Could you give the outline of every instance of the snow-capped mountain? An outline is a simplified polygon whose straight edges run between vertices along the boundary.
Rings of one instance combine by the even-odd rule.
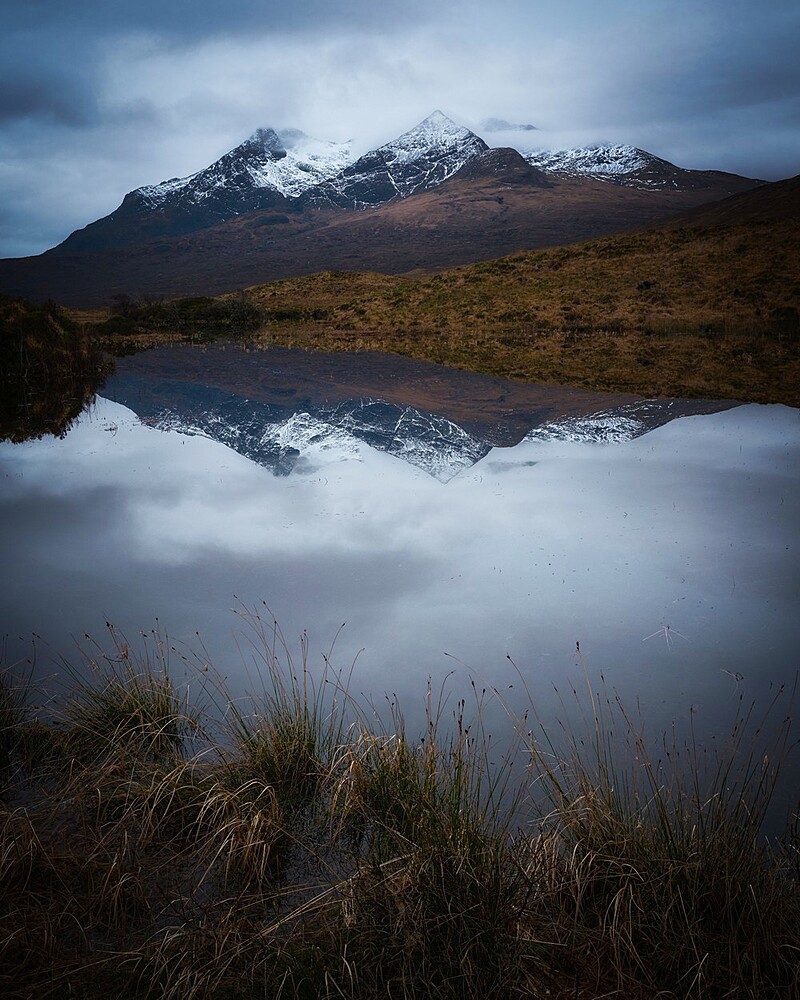
[[[308,198],[316,203],[327,203],[343,208],[356,208],[380,204],[397,197],[404,198],[420,190],[426,190],[443,182],[489,148],[482,139],[465,127],[459,126],[438,110],[394,140],[367,153],[327,182],[309,192]]]
[[[156,185],[142,187],[131,193],[154,209],[177,196],[184,198],[188,204],[200,204],[221,194],[230,201],[232,195],[240,197],[245,212],[259,190],[275,191],[288,198],[296,197],[342,170],[351,160],[350,144],[317,140],[296,129],[275,130],[271,128],[257,130],[244,142],[208,167],[188,177],[169,180]]]
[[[436,111],[409,131],[352,162],[351,145],[312,139],[297,129],[258,129],[244,142],[207,167],[187,177],[176,178],[130,191],[115,212],[70,235],[56,250],[63,252],[85,252],[143,243],[162,236],[173,236],[193,232],[248,212],[275,209],[277,221],[286,221],[285,212],[302,209],[307,204],[356,209],[376,205],[438,185],[489,148],[478,136]]]
[[[353,161],[352,144],[314,139],[295,129],[258,128],[248,139],[210,165],[191,175],[137,188],[127,194],[118,208],[111,214],[75,232],[54,250],[55,254],[92,252],[148,245],[157,240],[194,233],[251,212],[264,213],[257,225],[270,227],[308,221],[307,209],[360,210],[428,191],[467,168],[477,170],[490,148],[478,135],[437,110],[413,128]],[[495,117],[484,122],[498,153],[514,153],[514,158],[496,158],[489,164],[498,183],[555,184],[559,177],[592,177],[633,188],[663,191],[730,193],[753,184],[742,178],[713,171],[688,171],[636,147],[623,145],[601,145],[554,151],[524,152],[526,163],[539,173],[523,178],[515,147],[537,130],[531,125],[515,125]]]
[[[62,250],[74,252],[91,251],[139,243],[161,236],[180,235],[208,227],[238,215],[258,210],[271,209],[282,212],[304,192],[340,172],[351,159],[350,145],[315,139],[296,129],[277,130],[265,128],[257,130],[245,141],[207,167],[191,175],[141,187],[127,194],[118,209],[110,215],[72,234],[61,246]]]
[[[628,187],[644,189],[660,189],[671,188],[685,190],[705,187],[711,179],[719,179],[723,174],[717,171],[696,171],[683,169],[668,161],[637,147],[623,144],[599,144],[558,150],[542,150],[523,153],[526,160],[534,167],[553,174],[565,176],[587,176]]]

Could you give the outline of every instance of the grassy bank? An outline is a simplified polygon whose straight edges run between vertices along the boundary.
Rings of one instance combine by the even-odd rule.
[[[199,703],[191,704],[169,677],[169,646],[154,634],[136,652],[111,629],[108,644],[88,646],[82,664],[61,664],[71,681],[45,711],[13,670],[2,674],[0,721],[3,805],[0,809],[0,988],[7,997],[327,998],[698,997],[787,998],[800,995],[800,843],[795,819],[779,842],[767,843],[759,834],[777,768],[789,752],[786,729],[769,750],[749,742],[747,711],[741,712],[725,750],[712,758],[691,744],[651,747],[617,701],[586,679],[587,728],[557,740],[528,717],[517,720],[515,745],[495,748],[481,728],[482,698],[447,711],[443,697],[428,689],[423,731],[408,733],[396,704],[384,724],[348,694],[347,680],[330,669],[312,670],[303,643],[294,663],[272,622],[255,616],[250,651],[264,682],[251,702],[233,701],[200,656],[190,688],[203,681]]]
[[[52,302],[37,306],[22,299],[0,295],[0,439],[19,441],[48,433],[62,436],[89,402],[112,366],[109,359],[104,356],[90,329],[77,323],[68,312]]]
[[[111,349],[147,346],[174,338],[199,339],[238,329],[230,317],[243,316],[247,325],[240,328],[253,344],[276,344],[322,350],[380,350],[523,381],[542,381],[597,390],[800,404],[800,267],[797,253],[798,221],[788,219],[739,225],[651,230],[542,251],[532,251],[417,278],[370,274],[331,272],[261,285],[215,300],[184,299],[171,303],[128,304],[127,315],[112,317],[99,327]]]

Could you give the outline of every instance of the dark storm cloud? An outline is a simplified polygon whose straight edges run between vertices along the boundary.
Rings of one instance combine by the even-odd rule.
[[[38,119],[72,127],[88,125],[96,113],[94,102],[83,81],[42,70],[40,74],[31,73],[30,67],[19,73],[6,67],[0,75],[0,124],[27,119]]]
[[[126,0],[31,0],[4,5],[0,11],[0,63],[4,68],[0,83],[0,122],[36,118],[72,125],[85,124],[104,118],[91,95],[103,87],[97,77],[99,68],[121,39],[145,37],[179,51],[205,41],[260,37],[267,39],[304,35],[317,38],[352,31],[386,31],[399,24],[423,20],[428,6],[420,0],[406,0],[386,6],[370,0],[309,0],[279,3],[250,0],[222,3],[211,0],[141,0],[137,4]]]
[[[684,43],[678,33],[674,47],[675,73],[661,76],[666,85],[640,95],[646,103],[649,96],[656,97],[660,110],[707,113],[779,102],[789,95],[800,95],[800,60],[796,59],[800,38],[800,4],[791,7],[780,5],[772,11],[765,5],[763,17],[746,22],[735,18],[716,20],[708,26],[709,38],[702,44],[688,38]]]

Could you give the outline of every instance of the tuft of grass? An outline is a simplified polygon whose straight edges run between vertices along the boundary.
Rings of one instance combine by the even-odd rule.
[[[292,806],[314,799],[329,783],[345,727],[345,708],[348,702],[347,683],[329,668],[332,648],[324,658],[326,668],[318,681],[309,668],[307,635],[300,640],[300,664],[296,666],[287,642],[265,605],[266,619],[257,610],[241,609],[238,614],[245,627],[249,663],[257,676],[260,693],[243,704],[229,702],[227,709],[228,727],[224,739],[231,744],[236,761],[235,771],[244,781],[257,780],[271,787],[280,798]]]
[[[105,653],[96,646],[94,652],[101,655],[87,655],[82,674],[73,673],[73,687],[61,710],[61,720],[66,728],[64,736],[68,751],[85,763],[92,764],[119,755],[140,761],[164,761],[183,754],[187,737],[196,725],[187,705],[174,687],[165,660],[139,662],[124,637],[109,625],[112,650]],[[163,649],[157,648],[158,655],[163,657]]]
[[[354,847],[354,872],[344,885],[336,929],[341,953],[349,957],[347,976],[336,979],[337,988],[346,996],[458,997],[505,997],[521,980],[517,932],[523,889],[509,851],[512,818],[517,802],[511,783],[510,756],[496,765],[482,722],[480,699],[472,721],[468,721],[465,701],[458,702],[450,724],[443,718],[443,690],[435,701],[429,684],[426,699],[427,724],[417,741],[408,740],[399,707],[393,703],[390,731],[375,733],[362,728],[344,756],[334,807]]]

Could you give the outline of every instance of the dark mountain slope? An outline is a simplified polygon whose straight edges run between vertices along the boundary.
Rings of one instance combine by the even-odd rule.
[[[728,226],[755,223],[783,222],[791,220],[800,221],[800,175],[784,180],[764,185],[739,193],[720,201],[704,205],[678,216],[668,224],[673,228],[689,225],[708,226]]]

